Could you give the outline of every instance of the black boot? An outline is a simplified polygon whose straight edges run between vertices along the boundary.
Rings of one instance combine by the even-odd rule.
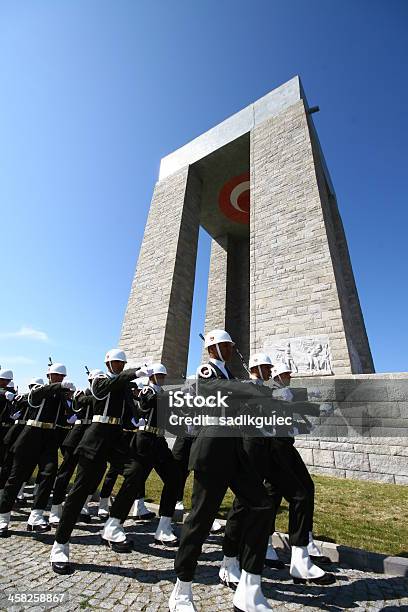
[[[70,574],[73,572],[71,564],[68,562],[53,562],[51,563],[52,569],[53,571],[58,574],[65,575]]]
[[[324,573],[322,577],[316,578],[310,578],[306,579],[293,577],[294,584],[308,584],[325,585],[329,585],[335,583],[336,579],[334,575],[330,573]]]
[[[102,543],[110,548],[115,552],[120,553],[128,553],[132,551],[133,550],[133,546],[131,541],[127,540],[125,540],[121,542],[112,542],[106,539],[101,536]]]

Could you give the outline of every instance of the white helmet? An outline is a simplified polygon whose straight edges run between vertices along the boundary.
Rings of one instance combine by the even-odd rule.
[[[125,352],[122,350],[116,348],[108,351],[105,356],[105,363],[107,363],[113,361],[121,361],[127,364],[127,360]]]
[[[282,363],[275,366],[273,372],[273,378],[275,378],[279,376],[284,373],[290,373],[292,372],[291,368],[286,365]]]
[[[205,348],[208,348],[210,346],[215,345],[222,342],[228,342],[234,344],[229,333],[224,330],[219,329],[215,329],[207,333],[205,337]]]
[[[97,377],[103,375],[104,373],[102,370],[98,369],[94,369],[90,371],[88,376],[88,380],[92,380]]]
[[[249,367],[250,369],[257,366],[264,365],[268,365],[273,366],[270,356],[265,353],[257,353],[252,355],[251,356],[249,360]]]
[[[74,392],[76,391],[76,387],[74,383],[71,381],[69,381],[65,380],[63,384],[65,390],[72,391],[70,392]]]
[[[44,382],[42,378],[32,378],[29,382],[29,387],[36,385],[44,385]]]
[[[152,363],[154,364],[149,364],[147,367],[149,371],[150,375],[161,374],[167,375],[167,370],[165,366],[163,364],[159,363]]]
[[[47,374],[53,374],[51,373],[59,374],[65,376],[66,376],[66,368],[63,364],[59,363],[55,363],[49,366]]]
[[[3,369],[4,370],[0,370],[0,379],[11,380],[13,379],[13,373],[11,370],[7,370]]]

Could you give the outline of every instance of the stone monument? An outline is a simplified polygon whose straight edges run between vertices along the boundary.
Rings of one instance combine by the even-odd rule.
[[[315,129],[309,107],[299,77],[295,77],[171,154],[162,159],[122,329],[120,344],[133,360],[163,360],[172,376],[186,373],[199,225],[212,236],[212,243],[205,329],[224,328],[230,332],[246,359],[251,351],[267,350],[275,360],[290,364],[296,376],[337,375],[374,372],[374,367],[335,194]]]

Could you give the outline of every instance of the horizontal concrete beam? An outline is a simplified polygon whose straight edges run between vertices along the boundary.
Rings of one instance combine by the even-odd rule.
[[[299,77],[295,77],[270,92],[261,98],[225,120],[172,153],[163,158],[160,166],[159,181],[187,166],[194,163],[227,144],[235,140],[266,120],[277,115],[300,100],[305,99]]]

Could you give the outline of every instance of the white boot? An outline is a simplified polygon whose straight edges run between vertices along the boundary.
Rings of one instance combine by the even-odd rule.
[[[280,559],[273,545],[272,540],[272,536],[271,534],[268,544],[265,560],[265,566],[272,568],[278,569],[282,569],[286,566]]]
[[[54,543],[51,551],[50,558],[51,563],[69,563],[69,543],[61,544],[54,541]]]
[[[22,501],[24,501],[25,497],[24,492],[24,490],[26,483],[24,482],[21,487],[19,492],[17,496],[17,500]]]
[[[307,547],[292,546],[290,569],[290,573],[293,578],[297,578],[305,580],[321,578],[325,573],[322,569],[315,565],[314,565],[309,556]]]
[[[118,543],[126,541],[126,535],[123,527],[118,518],[114,518],[110,517],[107,520],[101,533],[102,539],[112,542]]]
[[[215,519],[210,529],[210,533],[214,534],[222,532],[223,530],[224,529],[222,524],[216,519]]]
[[[61,544],[55,541],[52,548],[51,552],[50,557],[51,566],[53,571],[59,574],[64,575],[71,573],[71,569],[69,561],[69,543]]]
[[[319,556],[323,556],[321,551],[314,541],[312,532],[309,532],[309,543],[307,547],[307,550],[309,555],[318,557]]]
[[[184,512],[184,504],[182,500],[177,502],[175,506],[175,511],[179,511]]]
[[[169,608],[170,612],[196,612],[196,608],[194,604],[191,586],[192,582],[184,582],[177,579],[176,583],[170,597],[169,602]]]
[[[50,526],[44,517],[44,510],[40,509],[33,509],[30,514],[27,521],[27,531],[43,532],[48,531],[52,528]]]
[[[230,557],[224,556],[221,567],[219,571],[219,577],[222,584],[231,588],[235,589],[239,582],[241,576],[241,572],[239,564],[237,557]]]
[[[152,512],[146,507],[145,503],[144,498],[140,498],[140,499],[135,500],[131,513],[132,516],[140,519],[145,517],[148,518],[153,518],[156,516],[154,512]]]
[[[261,585],[261,576],[249,573],[242,569],[241,573],[241,577],[233,598],[233,604],[235,612],[266,612],[272,609],[262,592]]]
[[[80,514],[84,519],[84,517],[89,519],[90,520],[91,519],[91,515],[89,510],[88,505],[92,498],[92,495],[89,495],[87,498],[85,503],[82,509],[81,510]]]
[[[106,519],[109,515],[109,498],[100,498],[99,502],[98,515],[100,518],[104,518]]]
[[[58,505],[53,504],[50,511],[49,518],[49,524],[53,525],[57,525],[59,524],[62,512],[62,504],[56,504]]]
[[[5,513],[0,513],[0,532],[2,531],[6,533],[10,522],[10,517],[11,513],[9,512]]]
[[[157,543],[173,546],[178,543],[178,539],[173,532],[171,525],[171,517],[161,516],[159,522],[154,538]]]
[[[32,510],[29,516],[27,521],[28,525],[35,526],[42,525],[46,525],[47,523],[46,519],[44,517],[44,510],[36,509]]]

